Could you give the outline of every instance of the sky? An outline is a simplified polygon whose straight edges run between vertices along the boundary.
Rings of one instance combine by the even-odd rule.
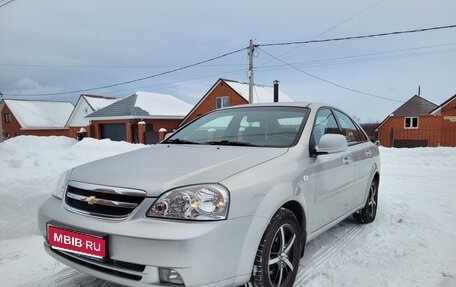
[[[249,39],[256,45],[254,53],[254,79],[256,84],[271,85],[278,79],[282,91],[297,101],[312,102],[323,102],[335,105],[362,122],[380,122],[419,91],[422,97],[439,105],[456,94],[456,27],[450,28],[348,40],[307,43],[301,42],[416,30],[455,25],[456,0],[322,0],[318,1],[300,0],[273,1],[269,0],[192,1],[176,0],[159,1],[149,0],[40,0],[0,0],[0,90],[4,98],[18,98],[75,102],[81,93],[125,97],[139,91],[171,94],[191,104],[197,103],[219,78],[248,82],[248,51]]]

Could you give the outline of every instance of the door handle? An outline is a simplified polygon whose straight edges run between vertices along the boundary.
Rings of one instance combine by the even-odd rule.
[[[349,156],[345,156],[347,157],[344,157],[342,161],[344,165],[347,165],[351,163],[351,157]]]

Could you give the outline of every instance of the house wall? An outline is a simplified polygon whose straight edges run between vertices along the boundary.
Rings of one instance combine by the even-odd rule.
[[[69,136],[69,132],[68,128],[54,129],[22,129],[21,126],[7,105],[3,105],[3,107],[1,110],[1,121],[2,132],[1,137],[5,138],[11,137],[22,135],[47,136]],[[11,114],[10,122],[6,124],[5,118],[5,114]]]
[[[456,98],[454,98],[451,102],[447,103],[443,108],[442,106],[441,114],[444,116],[456,116]]]
[[[128,119],[124,120],[92,120],[92,124],[91,127],[85,127],[90,136],[101,140],[101,125],[106,124],[125,124],[126,134],[126,141],[132,143],[155,143],[159,140],[155,140],[154,142],[146,141],[146,133],[154,133],[157,135],[154,137],[158,139],[158,133],[161,128],[165,128],[168,132],[172,132],[173,130],[177,129],[181,119],[144,119],[143,121],[147,124],[152,124],[152,131],[146,131],[140,128],[138,124],[141,121],[138,119]]]
[[[386,147],[393,147],[399,141],[412,141],[426,143],[426,146],[430,147],[445,146],[456,146],[456,121],[452,122],[449,120],[444,120],[445,116],[422,115],[417,117],[419,120],[417,129],[405,129],[404,124],[405,118],[401,116],[394,117],[394,116],[388,118],[378,129],[378,138],[382,145]]]
[[[451,116],[449,115],[447,116],[442,116],[441,119],[441,127],[442,131],[440,137],[440,146],[447,146],[456,147],[456,115]]]
[[[73,127],[79,127],[88,126],[89,124],[89,120],[84,117],[93,112],[92,108],[91,108],[85,100],[80,100],[75,107],[73,112],[69,120],[68,121],[67,126]]]
[[[456,97],[455,99],[443,107],[441,111],[441,121],[442,133],[441,138],[442,146],[456,146]]]
[[[61,129],[37,129],[29,130],[25,129],[21,130],[21,135],[25,135],[44,136],[69,136],[69,132],[68,128],[63,128]]]
[[[1,124],[2,132],[1,137],[6,138],[10,137],[14,137],[22,134],[21,127],[19,123],[10,110],[7,105],[3,105],[3,107],[1,111]],[[11,118],[9,123],[6,123],[5,118],[5,114],[10,114]]]
[[[199,104],[197,108],[195,108],[185,121],[180,124],[181,126],[204,114],[208,112],[216,109],[216,97],[229,97],[229,106],[241,105],[242,104],[247,104],[248,102],[224,82],[220,81],[206,96]]]

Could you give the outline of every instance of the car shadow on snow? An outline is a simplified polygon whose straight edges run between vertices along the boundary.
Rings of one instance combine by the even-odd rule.
[[[314,278],[322,275],[321,270],[325,264],[326,264],[336,257],[351,244],[356,244],[357,240],[356,240],[363,232],[369,226],[357,224],[351,216],[334,227],[307,243],[304,256],[301,260],[299,269],[294,286],[303,287]]]

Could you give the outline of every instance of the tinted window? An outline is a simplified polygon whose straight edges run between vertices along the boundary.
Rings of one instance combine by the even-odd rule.
[[[349,143],[353,143],[360,142],[365,140],[365,137],[362,136],[359,129],[355,123],[346,115],[345,114],[335,110],[335,114],[340,125],[341,129],[343,135],[345,135]]]

